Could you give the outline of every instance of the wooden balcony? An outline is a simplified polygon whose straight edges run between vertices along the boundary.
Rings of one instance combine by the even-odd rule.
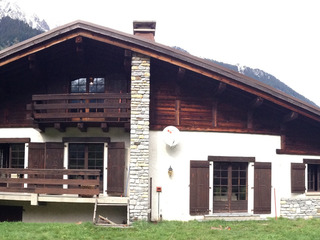
[[[130,93],[119,94],[111,93],[78,93],[76,94],[55,94],[33,95],[31,104],[26,105],[30,113],[27,118],[32,120],[42,128],[49,127],[54,127],[62,130],[67,126],[75,126],[84,129],[88,126],[101,126],[103,129],[113,125],[118,126],[128,126],[130,122]]]
[[[31,169],[9,168],[0,168],[0,192],[23,193],[50,194],[60,195],[67,194],[75,194],[81,197],[99,195],[100,189],[100,170],[71,169],[67,170],[63,169]]]

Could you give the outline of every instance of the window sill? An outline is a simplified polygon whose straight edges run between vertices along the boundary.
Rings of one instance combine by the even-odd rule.
[[[319,196],[320,198],[320,191],[318,192],[306,192],[306,196]]]

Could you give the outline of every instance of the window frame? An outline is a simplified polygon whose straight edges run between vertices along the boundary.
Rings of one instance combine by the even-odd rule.
[[[72,94],[77,93],[75,94],[88,93],[105,93],[106,89],[106,77],[98,76],[94,76],[96,77],[81,77],[71,80],[70,83],[69,88],[69,92]],[[74,87],[79,89],[77,90],[79,91],[73,91],[73,82],[78,81],[83,80],[86,82],[83,84],[78,84]],[[101,89],[102,89],[101,91],[95,90],[96,91],[90,90],[94,88],[97,89],[99,88],[96,86],[102,86]],[[101,79],[103,79],[103,84],[100,84],[98,81]],[[82,87],[84,87],[84,91],[82,91],[78,90]]]
[[[25,142],[12,142],[6,143],[2,141],[0,141],[0,150],[2,150],[0,154],[0,168],[25,168],[26,161],[26,157]],[[17,147],[18,145],[18,148],[16,152],[14,148],[15,147]],[[17,160],[17,164],[14,163],[15,158]],[[18,154],[17,158],[13,155],[15,155]],[[23,156],[19,155],[23,154]]]
[[[303,159],[303,165],[304,163],[307,169],[306,170],[307,177],[306,175],[306,191],[309,192],[320,193],[320,159]],[[312,182],[310,178],[311,178],[312,176]]]

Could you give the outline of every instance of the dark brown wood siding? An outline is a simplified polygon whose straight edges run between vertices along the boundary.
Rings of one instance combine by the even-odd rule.
[[[190,161],[190,215],[201,215],[208,214],[209,212],[209,162],[207,161]]]
[[[303,163],[291,163],[291,192],[294,193],[304,193],[305,191],[305,164]]]
[[[283,114],[277,106],[265,100],[261,100],[261,105],[253,104],[257,97],[228,85],[223,85],[217,80],[186,71],[182,75],[179,67],[169,66],[168,64],[152,59],[151,80],[151,110],[150,125],[151,129],[158,130],[162,129],[168,125],[174,125],[184,130],[239,132],[249,132],[279,134],[282,121]]]
[[[257,214],[267,214],[271,213],[271,163],[259,162],[255,162],[254,165],[254,213]]]
[[[108,158],[107,189],[107,193],[111,195],[122,195],[124,192],[124,180],[125,158],[125,144],[122,142],[112,142],[108,144]]]
[[[306,123],[308,122],[301,121],[299,118],[287,124],[286,127],[285,132],[282,134],[281,139],[282,146],[278,153],[290,154],[309,155],[316,155],[316,156],[320,155],[320,130],[317,126]]]

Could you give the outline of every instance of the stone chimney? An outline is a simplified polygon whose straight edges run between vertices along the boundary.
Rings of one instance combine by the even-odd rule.
[[[154,41],[155,41],[154,36],[155,36],[156,22],[154,21],[134,21],[133,24],[133,31],[134,35],[143,37],[144,38]]]

